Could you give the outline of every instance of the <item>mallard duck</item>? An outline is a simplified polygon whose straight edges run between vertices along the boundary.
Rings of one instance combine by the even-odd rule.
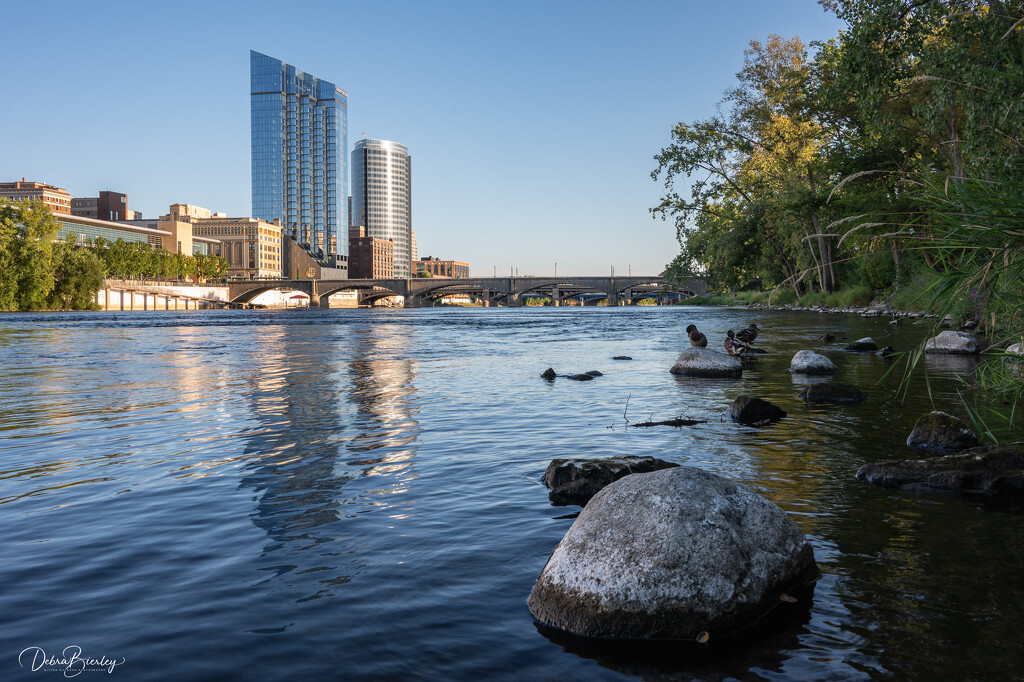
[[[751,344],[757,338],[758,330],[756,324],[752,323],[745,329],[741,329],[738,333],[737,331],[734,337],[745,344]]]
[[[725,352],[732,356],[740,356],[743,352],[747,350],[747,346],[736,339],[733,331],[730,329],[727,333],[727,338],[724,343]]]
[[[686,329],[691,345],[694,347],[707,348],[707,339],[705,335],[697,330],[696,325],[690,324]]]

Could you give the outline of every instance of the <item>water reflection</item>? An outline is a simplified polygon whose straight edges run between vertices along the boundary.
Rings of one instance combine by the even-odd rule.
[[[356,522],[368,513],[386,511],[388,519],[409,517],[413,502],[404,498],[416,476],[410,471],[419,427],[415,418],[413,360],[389,357],[401,353],[409,339],[394,328],[340,329],[334,337],[329,334],[309,335],[301,326],[268,327],[261,333],[247,380],[248,405],[257,425],[243,433],[249,460],[240,486],[252,489],[257,502],[252,521],[266,532],[271,541],[263,547],[264,571],[270,581],[288,574],[289,586],[298,589],[298,602],[332,596],[334,587],[348,582],[372,560],[374,539],[368,526]]]

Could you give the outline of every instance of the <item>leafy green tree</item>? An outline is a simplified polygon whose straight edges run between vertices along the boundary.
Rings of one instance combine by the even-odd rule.
[[[59,241],[54,244],[54,287],[48,296],[47,307],[51,309],[66,309],[75,310],[90,309],[95,307],[94,299],[98,290],[104,285],[104,265],[93,248],[77,247],[75,243],[77,238],[75,234],[69,234],[65,241]]]

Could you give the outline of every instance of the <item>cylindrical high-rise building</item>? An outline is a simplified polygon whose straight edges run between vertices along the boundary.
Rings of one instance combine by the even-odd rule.
[[[392,141],[373,139],[361,139],[356,142],[351,161],[353,185],[351,219],[352,225],[364,225],[366,236],[391,240],[394,245],[394,272],[396,278],[408,278],[412,276],[411,160],[405,146]]]

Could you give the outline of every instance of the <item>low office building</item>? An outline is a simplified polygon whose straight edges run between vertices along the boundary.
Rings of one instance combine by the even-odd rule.
[[[394,259],[394,243],[388,239],[383,239],[367,236],[363,226],[352,226],[349,231],[349,278],[360,279],[379,279],[394,278],[395,274]]]
[[[451,260],[440,260],[429,256],[414,262],[414,267],[416,274],[426,273],[433,277],[462,278],[469,278],[469,267],[468,263]]]
[[[188,210],[175,212],[175,206],[196,209],[187,205],[174,205],[169,218],[192,225],[193,238],[211,238],[219,241],[212,252],[226,259],[228,263],[227,276],[248,279],[278,279],[282,277],[282,231],[279,222],[271,223],[253,218],[235,218],[219,215],[193,218]]]
[[[48,184],[28,181],[23,177],[21,181],[5,183],[0,183],[0,198],[7,198],[13,201],[20,201],[37,199],[42,200],[49,210],[56,214],[72,214],[71,205],[73,198],[66,190]]]

